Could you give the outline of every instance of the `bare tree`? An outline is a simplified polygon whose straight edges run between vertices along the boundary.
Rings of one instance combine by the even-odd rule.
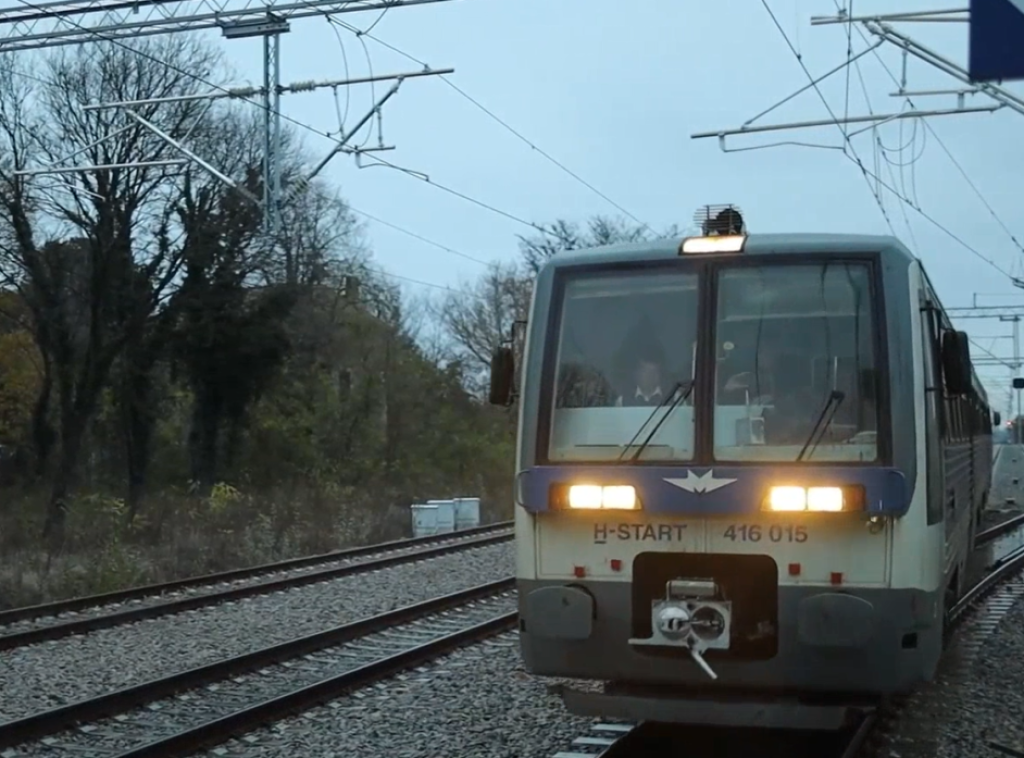
[[[585,229],[581,229],[578,223],[560,219],[541,227],[543,234],[530,237],[518,236],[521,256],[530,271],[536,274],[545,261],[560,252],[625,242],[638,242],[653,236],[650,228],[644,225],[631,225],[622,220],[598,215],[591,218],[587,223]],[[675,227],[671,227],[663,236],[670,236],[676,234]]]
[[[532,290],[532,278],[524,274],[515,264],[494,264],[473,283],[462,287],[459,292],[446,295],[437,307],[436,315],[451,342],[453,359],[462,363],[469,388],[476,393],[482,394],[487,383],[488,371],[493,350],[509,338],[515,321],[525,319]]]
[[[18,287],[33,313],[36,340],[53,373],[57,391],[60,452],[52,484],[44,531],[54,549],[62,544],[69,495],[80,458],[83,439],[113,365],[126,346],[140,334],[175,278],[180,264],[180,251],[170,239],[170,217],[162,200],[176,181],[167,166],[131,166],[88,170],[71,174],[66,185],[44,178],[16,176],[14,170],[64,162],[66,158],[93,166],[158,161],[174,156],[172,146],[118,109],[83,111],[82,104],[197,94],[216,66],[218,56],[193,39],[179,36],[138,42],[134,50],[102,43],[54,54],[33,78],[45,81],[27,89],[25,73],[6,57],[0,72],[5,106],[0,108],[0,135],[11,158],[0,169],[0,223],[10,232],[0,263],[8,282]],[[202,116],[202,103],[180,102],[140,105],[135,112],[169,134],[181,139]],[[9,93],[23,95],[17,102],[9,102]]]
[[[369,249],[365,239],[365,228],[356,218],[340,195],[321,183],[314,183],[294,195],[282,210],[282,231],[279,236],[280,254],[276,271],[270,272],[269,280],[293,284],[322,285],[339,279],[365,263],[368,257]]]

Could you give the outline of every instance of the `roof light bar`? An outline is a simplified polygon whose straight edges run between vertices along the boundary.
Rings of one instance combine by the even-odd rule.
[[[726,235],[724,236],[698,237],[691,237],[683,240],[680,250],[681,254],[707,254],[733,252],[741,252],[746,239],[746,235]]]

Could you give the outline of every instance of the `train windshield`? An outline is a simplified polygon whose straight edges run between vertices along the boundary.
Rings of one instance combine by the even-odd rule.
[[[877,457],[877,405],[878,375],[875,345],[875,323],[870,268],[860,263],[822,263],[810,265],[770,265],[721,269],[719,273],[715,333],[714,458],[720,461],[875,461]]]
[[[694,394],[687,391],[694,372],[698,310],[698,275],[678,271],[671,273],[615,273],[575,278],[566,283],[561,312],[548,460],[554,461],[612,461],[628,459],[678,461],[694,457]]]

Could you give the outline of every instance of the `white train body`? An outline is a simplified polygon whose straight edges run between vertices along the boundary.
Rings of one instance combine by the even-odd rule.
[[[861,698],[908,690],[933,677],[941,650],[945,612],[959,593],[991,474],[991,421],[984,391],[970,365],[964,334],[953,331],[919,262],[893,238],[838,235],[755,235],[738,239],[737,250],[686,255],[680,239],[557,255],[539,274],[532,305],[521,376],[515,515],[522,655],[532,674],[605,681],[604,695],[567,695],[566,704],[579,713],[659,720],[708,720],[708,710],[680,714],[695,692],[759,703],[788,697]],[[638,372],[617,392],[612,373],[646,360],[623,357],[652,334],[681,359],[659,369],[663,405],[643,404]],[[746,372],[740,400],[729,399],[728,361],[738,368],[755,332],[754,369]],[[809,393],[785,406],[782,394],[806,379]],[[760,385],[760,359],[777,372],[768,393]],[[775,334],[775,356],[765,358],[762,335]],[[821,306],[806,304],[816,297],[800,278],[820,284]],[[639,330],[623,326],[631,307],[642,321]],[[766,281],[787,265],[777,292]]]

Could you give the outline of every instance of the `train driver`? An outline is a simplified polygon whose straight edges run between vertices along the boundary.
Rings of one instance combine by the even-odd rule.
[[[631,390],[627,389],[617,400],[615,405],[620,407],[657,406],[665,400],[665,393],[671,388],[663,386],[663,370],[660,358],[652,353],[646,353],[637,359],[632,375],[633,381]]]
[[[662,350],[655,340],[649,336],[641,339],[639,349],[634,350],[634,358],[627,364],[633,367],[628,381],[624,385],[624,390],[616,400],[615,405],[621,407],[630,407],[657,406],[667,401],[677,384],[666,370]],[[682,375],[690,375],[688,371]]]

